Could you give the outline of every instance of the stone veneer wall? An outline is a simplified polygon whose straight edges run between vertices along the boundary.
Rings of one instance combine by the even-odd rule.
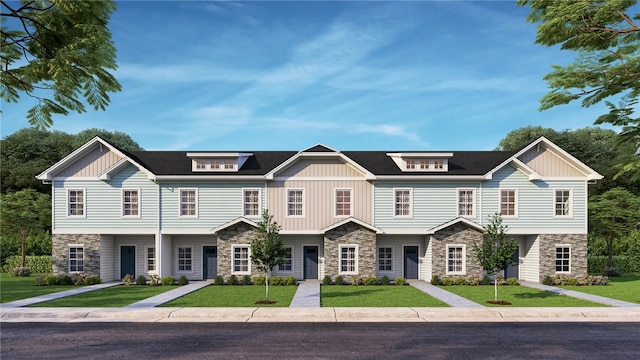
[[[232,273],[232,245],[241,244],[250,244],[256,235],[256,229],[248,224],[241,222],[218,232],[217,237],[217,275],[222,277],[226,280]],[[251,277],[256,276],[261,274],[253,263],[251,266]],[[239,280],[245,275],[239,275]]]
[[[358,275],[362,278],[370,276],[376,276],[376,233],[355,223],[351,222],[326,232],[324,238],[324,275],[334,278],[339,275],[339,245],[349,244],[350,245],[358,245]],[[351,280],[349,275],[343,275],[347,283]]]
[[[587,275],[587,234],[539,234],[540,278],[540,283],[547,275],[552,277],[556,275],[555,266],[556,245],[571,245],[571,254],[570,265],[571,273],[566,275],[577,277]]]
[[[482,267],[479,262],[475,260],[472,249],[474,244],[481,245],[483,240],[483,233],[477,230],[473,229],[461,224],[456,224],[437,232],[431,237],[432,245],[432,275],[436,275],[440,277],[467,277],[471,275],[482,275],[483,271]],[[466,245],[466,275],[446,275],[447,263],[447,252],[446,245]],[[423,279],[428,281],[431,279]]]
[[[84,245],[84,274],[88,276],[100,276],[100,234],[53,234],[52,239],[52,271],[54,275],[68,274],[69,251],[68,250],[69,244],[79,244]]]

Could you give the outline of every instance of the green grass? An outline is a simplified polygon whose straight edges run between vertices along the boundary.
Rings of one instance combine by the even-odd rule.
[[[252,285],[246,286],[219,286],[211,285],[164,304],[161,306],[168,307],[254,307],[258,306],[275,307],[289,307],[298,286],[269,286],[269,301],[276,301],[276,304],[255,304],[256,301],[261,301],[265,300],[265,287]]]
[[[353,286],[341,285],[327,286],[323,285],[321,288],[321,306],[324,307],[443,307],[448,305],[411,286]]]
[[[584,300],[556,294],[551,292],[539,290],[523,286],[498,286],[498,301],[509,301],[513,307],[598,307],[607,305],[594,303]],[[468,286],[462,286],[441,286],[442,289],[458,295],[485,306],[498,306],[503,307],[506,305],[498,305],[488,304],[487,301],[494,301],[494,285]]]
[[[572,290],[581,292],[630,302],[640,304],[640,274],[624,274],[619,277],[609,277],[610,284],[606,286],[558,286],[565,289]]]
[[[10,302],[27,298],[39,296],[71,289],[78,287],[73,285],[67,286],[34,286],[37,274],[33,274],[28,277],[12,277],[7,273],[0,273],[0,303]]]
[[[116,286],[58,299],[31,305],[33,307],[122,307],[144,299],[176,288],[178,286],[132,286],[116,285]]]

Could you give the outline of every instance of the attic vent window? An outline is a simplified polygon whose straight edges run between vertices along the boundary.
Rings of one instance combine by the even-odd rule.
[[[405,171],[447,171],[447,159],[405,159]]]
[[[237,163],[236,159],[193,159],[193,171],[237,171]]]

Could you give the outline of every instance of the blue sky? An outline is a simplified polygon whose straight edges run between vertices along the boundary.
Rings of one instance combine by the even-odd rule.
[[[108,109],[54,118],[53,129],[73,133],[92,127],[125,132],[147,150],[300,150],[319,143],[341,150],[492,150],[509,131],[531,124],[561,130],[591,126],[598,115],[605,112],[604,105],[583,109],[576,103],[538,112],[539,100],[548,90],[543,78],[551,69],[550,64],[570,64],[576,54],[534,44],[536,26],[525,21],[529,10],[515,6],[515,1],[319,2],[291,1],[285,2],[121,1],[109,24],[116,45],[119,68],[114,74],[124,89],[113,95]],[[19,104],[2,104],[2,137],[28,125],[25,111],[34,104],[25,96]]]

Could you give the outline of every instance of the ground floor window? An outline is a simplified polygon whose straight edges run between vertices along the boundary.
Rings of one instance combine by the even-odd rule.
[[[383,272],[393,272],[393,247],[378,247],[378,271]]]
[[[180,246],[178,249],[178,272],[193,272],[193,248],[189,247]]]
[[[292,272],[293,270],[292,247],[284,247],[286,254],[283,258],[284,263],[279,265],[278,270],[284,272]]]
[[[69,257],[68,270],[69,273],[77,273],[84,272],[84,245],[70,245],[68,249],[69,253]]]
[[[146,250],[146,258],[147,272],[154,271],[156,270],[156,260],[155,247],[147,247]]]
[[[556,245],[555,264],[555,271],[561,273],[570,273],[570,245]]]
[[[465,259],[466,261],[465,252],[465,245],[447,245],[447,274],[465,274]]]
[[[358,245],[340,245],[340,274],[358,274]]]
[[[250,274],[250,259],[249,246],[245,245],[235,245],[232,247],[233,271],[234,274]]]

